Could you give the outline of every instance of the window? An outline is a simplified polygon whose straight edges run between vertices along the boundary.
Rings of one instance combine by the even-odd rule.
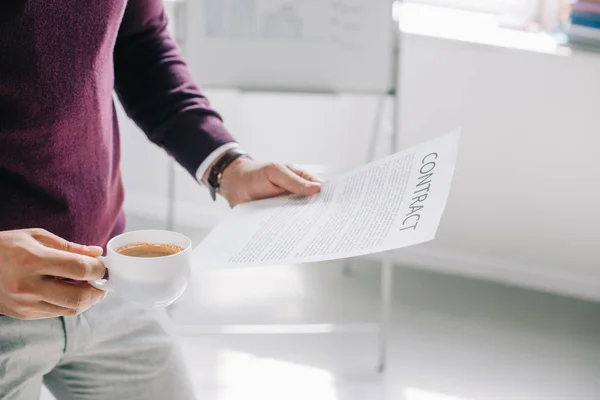
[[[507,9],[521,6],[525,3],[530,3],[532,0],[407,0],[407,1],[456,8],[467,10],[498,14],[504,13]]]
[[[566,7],[574,1],[571,0],[404,0],[405,2],[416,3],[480,12],[497,15],[501,25],[513,28],[531,30],[536,30],[540,28],[548,30],[552,30],[556,28],[561,15]]]

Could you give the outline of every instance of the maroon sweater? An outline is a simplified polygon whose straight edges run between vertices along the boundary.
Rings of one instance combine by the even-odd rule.
[[[119,133],[112,97],[114,88],[126,110],[152,141],[166,149],[184,167],[193,174],[205,158],[219,146],[233,140],[194,82],[166,28],[167,23],[161,0],[0,0],[0,231],[40,226],[69,240],[85,244],[105,245],[109,238],[125,229],[122,206],[124,196],[119,167]]]

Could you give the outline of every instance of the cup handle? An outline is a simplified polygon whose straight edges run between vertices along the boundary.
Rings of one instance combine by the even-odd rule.
[[[92,286],[98,289],[106,291],[113,291],[114,289],[114,284],[108,279],[99,279],[101,280],[89,281],[89,282]],[[96,258],[101,261],[105,266],[109,276],[109,272],[108,267],[106,261],[106,257],[100,256]]]

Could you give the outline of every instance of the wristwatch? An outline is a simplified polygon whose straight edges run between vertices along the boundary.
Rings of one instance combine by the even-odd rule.
[[[250,158],[250,156],[243,150],[239,148],[235,148],[229,150],[217,160],[217,161],[210,169],[207,181],[210,193],[213,200],[216,200],[216,196],[220,190],[222,177],[225,170],[230,165],[239,158],[242,157]]]

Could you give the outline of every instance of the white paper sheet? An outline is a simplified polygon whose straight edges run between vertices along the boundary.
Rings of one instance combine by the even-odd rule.
[[[237,206],[221,224],[217,226],[193,252],[194,265],[199,268],[220,268],[320,261],[356,256],[396,249],[430,241],[434,238],[447,202],[456,161],[460,131],[452,133],[364,166],[325,183],[320,194],[307,198],[289,196],[258,201]]]

